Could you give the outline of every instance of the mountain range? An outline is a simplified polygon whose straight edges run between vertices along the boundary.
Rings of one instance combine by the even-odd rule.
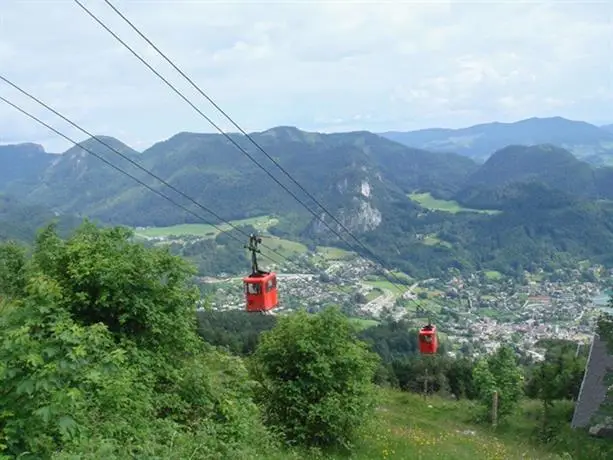
[[[590,257],[607,264],[613,258],[613,214],[609,200],[613,199],[613,168],[591,164],[555,143],[525,145],[513,139],[489,155],[482,164],[464,153],[442,152],[413,147],[367,131],[325,134],[305,132],[292,127],[279,127],[251,134],[254,140],[336,217],[387,262],[412,274],[437,275],[451,267],[469,270],[488,268],[519,274],[527,267],[559,264]],[[335,236],[225,138],[216,134],[180,133],[139,153],[115,138],[100,136],[102,141],[159,176],[228,220],[267,215],[279,217],[279,224],[269,231],[281,236],[312,242],[343,245]],[[157,196],[76,146],[61,154],[50,154],[34,143],[0,147],[0,193],[30,209],[37,205],[58,216],[87,216],[108,223],[135,226],[165,226],[199,220]],[[161,185],[95,139],[88,139],[81,144],[207,219],[216,220],[184,198]],[[232,138],[325,221],[327,216],[242,135],[231,134]],[[595,133],[610,129],[556,118],[546,120],[545,125],[577,123],[574,138],[579,146],[600,139]],[[415,199],[415,193],[456,202],[460,212],[442,212]]]
[[[529,145],[550,144],[567,149],[581,159],[596,165],[613,164],[613,125],[597,126],[585,122],[570,120],[560,117],[550,118],[531,118],[512,123],[487,123],[459,129],[445,129],[439,128],[402,132],[394,131],[381,133],[382,136],[411,147],[429,150],[454,152],[482,162],[494,152],[511,144]]]

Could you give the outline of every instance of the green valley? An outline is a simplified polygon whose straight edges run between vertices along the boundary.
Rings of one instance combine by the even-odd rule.
[[[249,270],[249,261],[240,243],[245,237],[225,223],[220,231],[209,225],[191,223],[126,229],[83,227],[66,241],[48,230],[39,235],[32,263],[23,263],[14,248],[0,252],[0,290],[6,299],[0,319],[3,334],[19,339],[0,351],[9,363],[0,374],[7,384],[22,363],[16,347],[23,342],[19,304],[29,306],[22,313],[55,328],[66,328],[102,346],[79,349],[92,359],[91,369],[75,363],[74,378],[56,391],[74,394],[95,388],[102,400],[75,399],[72,419],[62,415],[63,402],[48,406],[58,425],[48,425],[48,440],[25,428],[40,423],[14,407],[0,419],[8,453],[27,448],[52,450],[60,443],[65,451],[49,458],[66,460],[91,453],[91,458],[124,458],[115,444],[145,457],[184,458],[203,448],[205,458],[347,458],[348,452],[340,446],[300,444],[290,449],[266,430],[282,426],[286,436],[314,436],[307,421],[285,416],[273,404],[286,408],[284,381],[271,366],[265,378],[252,365],[267,366],[291,351],[295,339],[330,351],[339,347],[338,364],[362,368],[361,386],[372,377],[373,414],[347,423],[340,408],[329,415],[341,425],[353,427],[350,458],[424,458],[434,451],[439,458],[558,458],[565,455],[578,459],[605,459],[611,445],[590,439],[581,431],[570,431],[567,425],[586,359],[585,352],[575,357],[575,343],[587,343],[599,311],[589,308],[589,297],[608,286],[605,267],[591,260],[585,248],[567,247],[581,256],[581,268],[552,249],[561,241],[574,241],[572,234],[558,235],[559,241],[535,244],[544,228],[525,224],[543,211],[532,204],[537,199],[552,206],[550,225],[584,225],[578,214],[606,226],[600,214],[608,203],[562,202],[548,189],[521,185],[513,190],[503,212],[462,207],[457,200],[434,200],[431,193],[407,193],[419,205],[392,212],[396,206],[407,206],[406,194],[387,189],[375,198],[360,195],[387,216],[382,226],[360,233],[379,255],[396,251],[391,272],[382,270],[366,256],[317,231],[312,222],[298,215],[261,213],[230,222],[243,232],[263,235],[266,265],[277,272],[281,303],[273,316],[256,318],[242,313],[244,297],[240,278]],[[513,390],[521,394],[495,430],[485,419],[479,365],[510,343],[518,371],[527,380]],[[539,399],[545,390],[539,376],[545,365],[537,357],[554,352],[541,342],[543,337],[553,340],[562,337],[569,376],[544,413]],[[440,352],[431,359],[418,356],[416,330],[429,318],[439,327]],[[71,353],[67,335],[48,345],[46,332],[34,329],[28,343],[28,361],[47,345]],[[198,335],[214,349],[200,349],[185,341],[194,304],[198,307]],[[274,400],[241,386],[247,381],[261,389],[279,388]],[[58,397],[49,389],[35,393],[34,402]],[[173,347],[185,347],[197,360],[183,359]],[[379,357],[370,370],[363,346]],[[350,392],[333,398],[348,398],[362,410],[367,409]],[[106,375],[103,353],[116,360]],[[113,432],[116,416],[131,423]],[[144,363],[159,358],[163,364],[150,371]],[[112,315],[125,310],[133,317],[118,321]],[[115,333],[128,350],[113,348]],[[225,434],[213,443],[206,430]],[[119,408],[111,402],[111,393],[122,398]],[[67,428],[74,425],[86,435],[79,437]],[[590,229],[606,241],[602,226]],[[32,291],[39,279],[52,284]],[[429,397],[423,398],[424,379],[428,379]],[[531,251],[545,251],[537,264]],[[186,428],[194,417],[199,428],[195,431]],[[17,215],[22,205],[16,202],[9,215]],[[497,260],[487,242],[501,251]],[[258,425],[258,414],[266,414],[264,426]],[[349,345],[349,336],[366,345]],[[423,214],[422,207],[443,212]],[[526,327],[531,320],[547,326]],[[244,420],[239,431],[233,425],[237,419]],[[348,322],[354,332],[341,333]],[[148,315],[149,307],[165,314]],[[226,394],[218,383],[230,384]],[[529,233],[514,233],[516,225]],[[90,420],[87,410],[100,415]],[[23,267],[7,272],[1,267]]]
[[[610,84],[611,2],[385,2],[293,2],[292,6],[251,2],[76,2],[2,2],[0,56],[0,460],[613,460],[613,88]]]
[[[432,197],[431,193],[427,192],[425,193],[415,193],[409,194],[409,198],[425,208],[431,210],[453,213],[466,212],[470,212],[490,214],[496,214],[501,212],[497,210],[488,210],[465,208],[455,201],[438,199]]]
[[[147,238],[155,238],[176,236],[193,236],[205,238],[213,238],[218,235],[221,231],[229,231],[232,227],[227,223],[221,223],[216,226],[205,224],[183,224],[166,227],[139,227],[135,228],[135,235]],[[266,216],[230,221],[233,226],[243,226],[250,225],[260,233],[265,232],[272,226],[278,224],[278,219]]]

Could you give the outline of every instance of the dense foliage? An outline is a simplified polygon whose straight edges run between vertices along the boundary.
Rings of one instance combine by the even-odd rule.
[[[30,258],[13,245],[2,250],[1,286],[3,302],[0,317],[0,405],[2,409],[0,428],[4,453],[22,458],[71,458],[70,454],[85,454],[93,458],[125,458],[129,456],[166,456],[170,449],[176,458],[188,458],[197,445],[201,455],[226,458],[251,445],[254,449],[266,440],[259,421],[259,412],[251,397],[251,389],[246,369],[239,360],[208,348],[198,338],[194,313],[196,296],[189,284],[192,271],[183,261],[161,250],[148,249],[129,242],[130,234],[122,228],[100,229],[86,223],[69,240],[62,240],[51,226],[41,233]]]
[[[523,271],[543,267],[556,268],[588,258],[610,265],[613,242],[613,210],[610,203],[598,200],[612,198],[613,168],[595,168],[573,157],[568,151],[551,145],[523,146],[510,144],[495,153],[481,166],[457,154],[418,151],[367,132],[326,134],[308,133],[292,128],[275,128],[253,136],[267,151],[374,252],[390,268],[396,268],[418,277],[446,276],[450,267],[467,272],[490,268],[511,276],[523,276]],[[139,154],[112,137],[103,140],[226,218],[233,219],[273,214],[280,221],[269,232],[306,243],[346,246],[289,195],[266,177],[220,135],[181,133]],[[37,158],[34,169],[7,169],[0,190],[18,193],[26,199],[60,211],[97,217],[109,223],[160,226],[196,221],[194,217],[149,192],[76,147],[48,162],[49,155],[31,146],[23,146],[10,151]],[[246,261],[236,242],[223,243],[216,241],[194,241],[173,250],[195,262],[201,274],[237,273]],[[435,197],[453,199],[465,207],[497,210],[503,213],[445,212],[424,208],[406,196],[416,191],[429,192]],[[83,144],[141,178],[143,174],[101,144],[91,139]],[[0,235],[32,234],[16,227],[24,218],[18,215],[0,220]],[[191,206],[169,189],[164,191],[171,197]],[[193,206],[195,212],[209,218],[203,210]],[[158,187],[149,177],[143,179]],[[24,190],[23,183],[29,181],[30,186]],[[313,210],[313,203],[305,202]]]
[[[302,312],[280,318],[273,330],[263,333],[262,340],[253,357],[253,365],[260,385],[256,394],[264,407],[267,421],[282,432],[290,442],[309,445],[349,447],[357,431],[372,414],[374,407],[374,388],[372,383],[376,366],[376,356],[367,350],[366,345],[358,340],[347,318],[336,309],[330,308],[317,315],[312,315]]]
[[[242,311],[230,311],[224,312],[199,310],[197,314],[199,326],[198,330],[201,337],[207,342],[213,345],[227,349],[234,354],[246,356],[253,353],[255,350],[259,341],[260,334],[273,328],[276,323],[276,316],[268,315],[249,315]]]
[[[516,408],[522,395],[522,375],[517,365],[516,358],[512,348],[506,346],[502,346],[493,354],[485,358],[480,359],[476,364],[473,370],[473,377],[480,401],[487,412],[492,407],[494,396],[497,396],[497,416],[501,419],[511,414]]]
[[[359,429],[368,421],[373,405],[376,358],[357,337],[347,318],[333,308],[319,315],[298,314],[282,318],[256,347],[254,334],[240,335],[247,345],[238,352],[254,351],[252,376],[241,359],[211,347],[199,338],[197,329],[208,340],[226,341],[214,319],[201,313],[199,327],[194,310],[199,293],[191,283],[194,268],[165,249],[147,247],[132,241],[132,233],[124,228],[99,228],[86,221],[69,239],[62,239],[52,224],[40,233],[30,254],[14,242],[0,246],[0,330],[0,452],[9,458],[190,458],[257,458],[268,450],[280,448],[268,428],[280,432],[291,442],[307,445],[349,447]],[[251,316],[249,321],[236,320],[239,335],[256,320]],[[262,319],[260,327],[269,329],[274,325]],[[230,350],[239,343],[229,340]]]
[[[81,220],[74,216],[66,215],[56,216],[53,212],[43,206],[37,205],[26,204],[12,196],[4,195],[0,194],[0,241],[15,240],[29,243],[35,239],[37,229],[45,225],[52,220],[56,221],[57,229],[60,234],[65,235],[70,231],[78,226]]]

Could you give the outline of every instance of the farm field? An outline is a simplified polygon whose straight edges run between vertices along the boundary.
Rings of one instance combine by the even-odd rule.
[[[429,193],[414,193],[409,195],[410,199],[416,202],[423,207],[431,210],[452,213],[465,212],[469,212],[487,214],[497,214],[501,212],[497,210],[488,210],[465,208],[455,201],[436,199]]]
[[[177,237],[184,236],[194,236],[206,238],[213,238],[219,234],[220,230],[211,225],[205,224],[182,224],[166,227],[139,227],[135,229],[135,235],[145,238],[155,238],[175,236]],[[267,216],[262,216],[253,218],[231,221],[234,226],[251,225],[261,232],[267,231],[270,227],[278,223],[278,219]],[[219,224],[218,227],[224,231],[232,230],[229,224]]]
[[[191,236],[199,238],[215,238],[222,231],[231,231],[231,226],[227,224],[220,224],[216,227],[206,224],[180,224],[166,227],[138,227],[134,229],[135,236],[143,239],[167,238],[171,239]],[[278,219],[266,215],[253,218],[231,221],[231,225],[238,226],[251,225],[259,231],[263,238],[263,245],[273,249],[284,257],[290,257],[307,252],[307,247],[303,243],[277,237],[267,233],[268,229],[278,223]],[[345,260],[354,256],[354,253],[335,247],[317,246],[317,255],[325,260]],[[273,253],[267,255],[278,262],[279,256]]]

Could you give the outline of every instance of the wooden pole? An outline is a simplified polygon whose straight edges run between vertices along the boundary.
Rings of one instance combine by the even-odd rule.
[[[497,426],[498,406],[498,391],[494,391],[493,395],[492,408],[492,424],[494,428]]]

